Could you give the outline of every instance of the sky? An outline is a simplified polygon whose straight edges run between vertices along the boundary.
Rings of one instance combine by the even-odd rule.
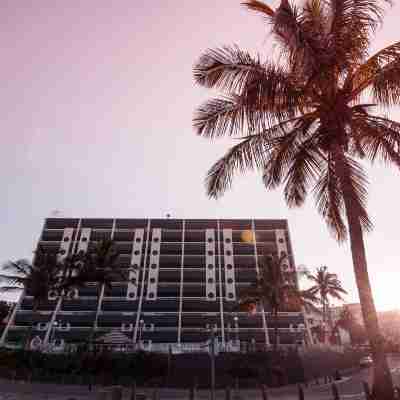
[[[201,2],[169,0],[138,1],[74,0],[2,0],[0,6],[0,46],[2,50],[0,104],[0,247],[0,262],[31,256],[45,218],[57,210],[65,217],[91,217],[160,218],[169,213],[175,218],[288,218],[296,263],[312,269],[324,265],[338,274],[349,294],[345,301],[358,301],[348,244],[337,245],[315,209],[312,197],[301,209],[288,209],[284,202],[281,189],[267,193],[258,174],[245,175],[235,180],[233,188],[217,201],[208,199],[205,192],[204,179],[207,170],[227,149],[231,143],[223,138],[213,142],[195,135],[192,125],[193,111],[214,93],[194,85],[192,74],[193,64],[206,49],[235,44],[265,58],[271,56],[271,43],[263,20],[241,7],[239,0],[205,0]],[[377,307],[381,310],[400,308],[398,247],[399,243],[398,222],[399,171],[375,164],[369,171],[370,182],[368,209],[376,227],[366,238],[368,264]],[[378,31],[373,46],[375,50],[399,40],[400,3],[396,3],[387,13],[384,26]],[[390,110],[389,116],[400,121],[399,110]]]

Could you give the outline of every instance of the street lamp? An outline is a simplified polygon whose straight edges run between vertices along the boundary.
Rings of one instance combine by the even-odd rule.
[[[139,337],[138,342],[139,340],[139,345],[141,348],[141,341],[142,333],[144,325],[144,321],[142,318],[139,322]]]
[[[235,335],[235,341],[237,346],[239,346],[239,331],[238,318],[236,315],[234,318]]]
[[[50,341],[50,344],[51,342],[55,337],[55,330],[56,330],[59,323],[56,321],[55,320],[52,326],[52,335],[51,335],[52,337]]]
[[[211,400],[215,400],[215,332],[218,326],[214,325],[211,329],[206,327],[206,331],[210,333],[210,350],[211,370]]]
[[[230,348],[230,339],[231,325],[229,322],[227,325],[227,349],[229,352]]]

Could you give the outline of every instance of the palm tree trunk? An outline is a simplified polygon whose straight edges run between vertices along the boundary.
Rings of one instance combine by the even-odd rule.
[[[278,338],[279,334],[278,325],[278,310],[273,310],[274,322],[274,333],[275,331],[274,349],[275,353],[278,349]]]
[[[368,272],[362,230],[358,218],[352,217],[351,209],[347,211],[350,235],[350,239],[354,271],[359,295],[363,318],[371,348],[374,365],[374,384],[373,388],[376,398],[380,400],[393,400],[393,384],[391,375],[384,350],[384,341],[380,331],[377,314],[373,298]]]
[[[353,210],[357,210],[357,205],[353,205],[353,200],[354,195],[351,191],[352,186],[350,182],[350,178],[347,173],[347,169],[344,163],[342,150],[339,150],[336,155],[337,171],[341,184],[349,231],[353,265],[363,318],[367,333],[371,350],[373,361],[374,376],[373,391],[375,398],[381,400],[394,400],[394,394],[392,377],[389,368],[384,350],[384,342],[380,331],[377,314],[373,298],[368,271],[362,228],[359,217]]]

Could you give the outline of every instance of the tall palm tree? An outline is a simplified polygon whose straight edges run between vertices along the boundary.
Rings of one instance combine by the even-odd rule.
[[[368,274],[363,234],[373,227],[366,209],[367,179],[363,167],[356,159],[380,160],[400,167],[400,123],[380,114],[377,106],[391,106],[400,104],[400,42],[394,43],[370,57],[369,50],[373,34],[382,22],[384,0],[305,0],[303,7],[298,7],[285,0],[275,9],[258,0],[244,1],[244,6],[263,17],[280,52],[278,57],[263,60],[260,56],[255,57],[235,46],[206,51],[194,66],[194,78],[199,85],[223,91],[223,96],[208,101],[199,107],[194,117],[194,127],[198,134],[211,139],[222,136],[240,136],[234,146],[210,168],[207,178],[207,192],[212,197],[219,197],[230,187],[235,174],[257,169],[262,171],[266,188],[273,189],[282,184],[286,201],[290,207],[302,206],[310,189],[314,194],[318,210],[337,239],[342,242],[349,236],[357,285],[374,361],[374,391],[381,400],[393,399],[392,380],[385,356]]]
[[[307,277],[311,281],[313,285],[309,289],[312,294],[319,298],[322,306],[322,313],[324,322],[329,324],[331,331],[333,328],[332,323],[332,319],[330,311],[330,298],[343,301],[343,295],[347,294],[347,291],[342,287],[342,283],[338,278],[336,274],[329,272],[326,266],[321,267],[317,268],[315,274],[309,273]]]
[[[32,264],[28,261],[23,259],[15,261],[9,261],[3,265],[4,274],[0,274],[0,282],[5,284],[0,288],[0,292],[23,292],[22,296],[26,294],[33,297],[32,311],[33,313],[31,323],[25,341],[25,347],[29,349],[33,327],[37,319],[36,315],[40,306],[48,301],[48,293],[51,291],[60,291],[60,280],[61,266],[57,260],[57,252],[49,252],[39,247],[35,254],[34,260]],[[7,332],[2,333],[5,336]],[[15,312],[18,310],[16,306]]]
[[[278,320],[280,311],[295,310],[299,311],[304,306],[312,308],[317,299],[309,290],[300,290],[297,285],[297,277],[295,272],[285,271],[283,267],[287,259],[286,254],[280,257],[274,256],[263,256],[260,263],[260,273],[256,281],[248,287],[242,290],[239,294],[239,304],[241,308],[249,311],[253,311],[258,303],[268,310],[269,307],[274,323],[274,350],[277,350],[279,339]]]
[[[90,339],[92,341],[94,333],[98,326],[98,319],[101,308],[102,301],[106,288],[112,290],[112,282],[119,278],[125,280],[126,278],[123,273],[119,270],[118,262],[119,254],[114,241],[110,239],[106,239],[98,242],[93,251],[84,255],[81,267],[70,279],[70,284],[80,285],[84,285],[88,283],[97,283],[97,307],[95,319]]]

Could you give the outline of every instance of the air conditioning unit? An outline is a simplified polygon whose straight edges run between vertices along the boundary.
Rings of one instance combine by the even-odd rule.
[[[54,339],[56,340],[52,341],[52,344],[55,349],[62,349],[64,347],[65,343],[63,339]]]
[[[133,329],[133,324],[128,324],[122,323],[121,326],[121,331],[124,332],[131,332]]]
[[[48,324],[43,322],[39,322],[38,324],[37,322],[36,328],[37,330],[42,331],[46,331],[47,329]]]
[[[73,290],[69,290],[66,294],[66,298],[71,299],[77,299],[79,298],[79,294],[78,289],[71,289]]]
[[[41,341],[40,337],[37,336],[33,338],[30,343],[30,348],[33,350],[40,350],[42,345],[42,339]]]
[[[58,326],[58,330],[63,331],[69,331],[71,327],[70,323],[62,323]]]
[[[58,298],[58,294],[57,291],[52,290],[48,292],[48,300],[55,300]]]

